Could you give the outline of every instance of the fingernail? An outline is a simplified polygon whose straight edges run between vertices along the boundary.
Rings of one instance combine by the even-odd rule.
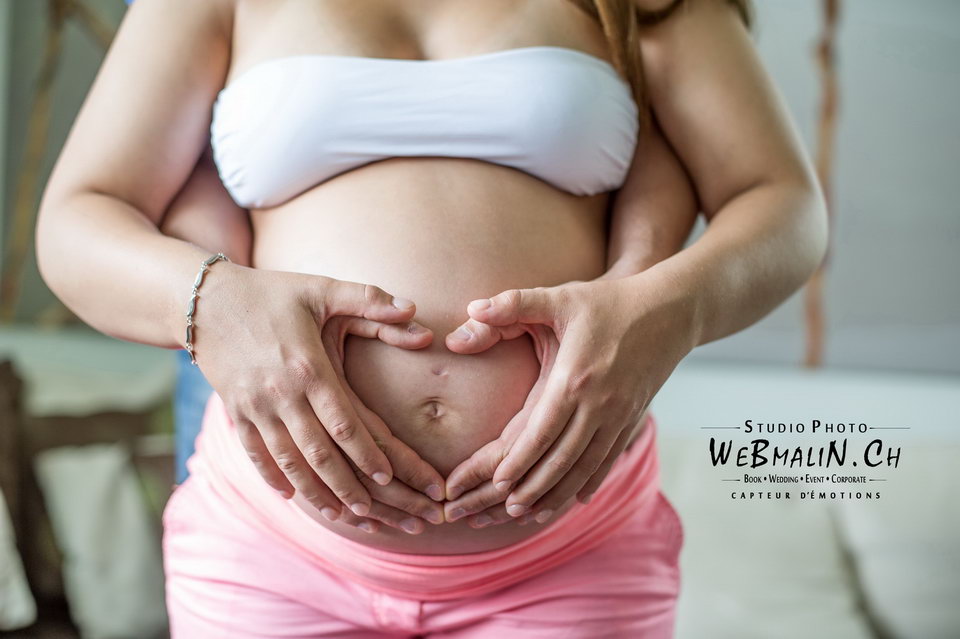
[[[370,506],[364,503],[359,502],[349,505],[352,512],[358,516],[365,516],[369,512]]]
[[[431,510],[426,513],[426,519],[432,523],[437,524],[444,523],[443,511],[437,508]]]
[[[373,525],[367,521],[363,521],[358,524],[359,528],[369,533],[375,532]]]
[[[522,526],[527,524],[530,522],[531,518],[531,514],[527,513],[516,520],[518,524]]]
[[[294,493],[291,490],[287,489],[281,489],[276,491],[285,499],[289,499],[288,500],[292,498]]]
[[[339,515],[337,511],[331,507],[327,506],[321,508],[321,513],[324,517],[330,521],[336,521]]]
[[[479,527],[483,527],[492,524],[494,520],[492,517],[486,514],[481,514],[476,517],[476,525]]]
[[[412,301],[406,298],[394,297],[392,300],[392,304],[397,308],[403,310],[407,310],[415,305]]]
[[[437,484],[432,484],[427,487],[426,492],[428,496],[432,499],[436,501],[443,501],[443,491],[442,487]]]
[[[455,521],[461,518],[467,514],[463,508],[457,507],[452,510],[448,518],[448,521]]]
[[[453,500],[457,498],[462,494],[463,490],[462,486],[452,486],[448,491],[447,500]]]
[[[513,504],[507,507],[507,512],[512,516],[519,516],[523,514],[526,510],[526,506],[519,504]]]
[[[382,486],[386,485],[390,482],[391,478],[387,473],[380,471],[373,473],[373,478],[375,482]]]
[[[583,504],[587,504],[592,500],[593,496],[593,494],[589,494],[591,495],[587,495],[582,501]]]
[[[468,329],[464,326],[461,326],[454,332],[453,337],[456,339],[464,341],[469,341],[473,337],[473,333]]]
[[[535,516],[535,520],[539,523],[543,523],[547,521],[551,516],[553,512],[552,509],[545,509],[538,512]]]
[[[408,518],[401,521],[400,524],[401,528],[407,532],[413,534],[420,532],[420,525],[418,520],[414,518]]]
[[[493,303],[491,299],[481,299],[472,301],[468,306],[468,310],[484,310],[492,306]]]
[[[503,480],[496,483],[495,488],[500,492],[504,492],[510,488],[512,482],[507,480]]]

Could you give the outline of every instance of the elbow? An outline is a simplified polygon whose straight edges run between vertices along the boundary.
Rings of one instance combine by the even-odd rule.
[[[71,284],[77,281],[75,269],[76,260],[72,259],[71,250],[77,250],[79,239],[75,229],[71,230],[68,216],[64,214],[70,207],[70,197],[62,195],[53,195],[48,191],[43,195],[38,211],[34,234],[35,258],[40,277],[49,289],[66,307],[75,312],[72,302]]]
[[[829,244],[829,220],[827,204],[822,188],[815,175],[809,173],[796,187],[797,205],[795,209],[795,216],[797,229],[796,238],[797,267],[800,272],[801,284],[806,282],[820,267],[827,255]]]
[[[55,296],[62,301],[62,293],[59,289],[58,262],[55,258],[57,252],[54,247],[56,240],[54,231],[55,227],[51,222],[51,204],[45,195],[38,211],[34,235],[34,246],[36,263],[41,279]]]

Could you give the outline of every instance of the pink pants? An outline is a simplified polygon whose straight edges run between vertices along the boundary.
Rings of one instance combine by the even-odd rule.
[[[414,555],[371,548],[333,534],[266,486],[242,454],[221,401],[214,393],[208,406],[189,479],[174,492],[164,513],[164,559],[172,639],[344,637],[357,639],[371,637],[494,638],[659,639],[672,637],[679,582],[678,556],[682,545],[682,527],[675,511],[657,488],[652,418],[645,433],[617,462],[589,505],[577,504],[532,537],[502,549],[461,555]]]

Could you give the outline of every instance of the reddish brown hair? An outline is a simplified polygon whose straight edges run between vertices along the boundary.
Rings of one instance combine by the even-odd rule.
[[[645,129],[651,122],[649,100],[644,81],[640,39],[640,30],[644,27],[654,25],[670,17],[687,0],[671,0],[663,8],[651,11],[638,8],[634,0],[571,0],[578,6],[598,22],[602,29],[608,44],[614,65],[627,80],[631,86],[635,100],[640,107],[640,120]],[[724,0],[735,7],[747,29],[751,27],[753,19],[752,9],[750,0]]]

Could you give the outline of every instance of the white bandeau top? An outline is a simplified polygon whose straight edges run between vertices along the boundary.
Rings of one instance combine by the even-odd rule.
[[[210,131],[214,158],[222,182],[236,203],[245,208],[273,207],[347,170],[382,159],[419,156],[473,158],[521,170],[573,195],[591,195],[619,188],[625,179],[639,134],[638,109],[629,87],[609,62],[578,50],[554,46],[531,46],[451,59],[419,60],[314,54],[279,57],[259,63],[239,75],[216,95]]]

